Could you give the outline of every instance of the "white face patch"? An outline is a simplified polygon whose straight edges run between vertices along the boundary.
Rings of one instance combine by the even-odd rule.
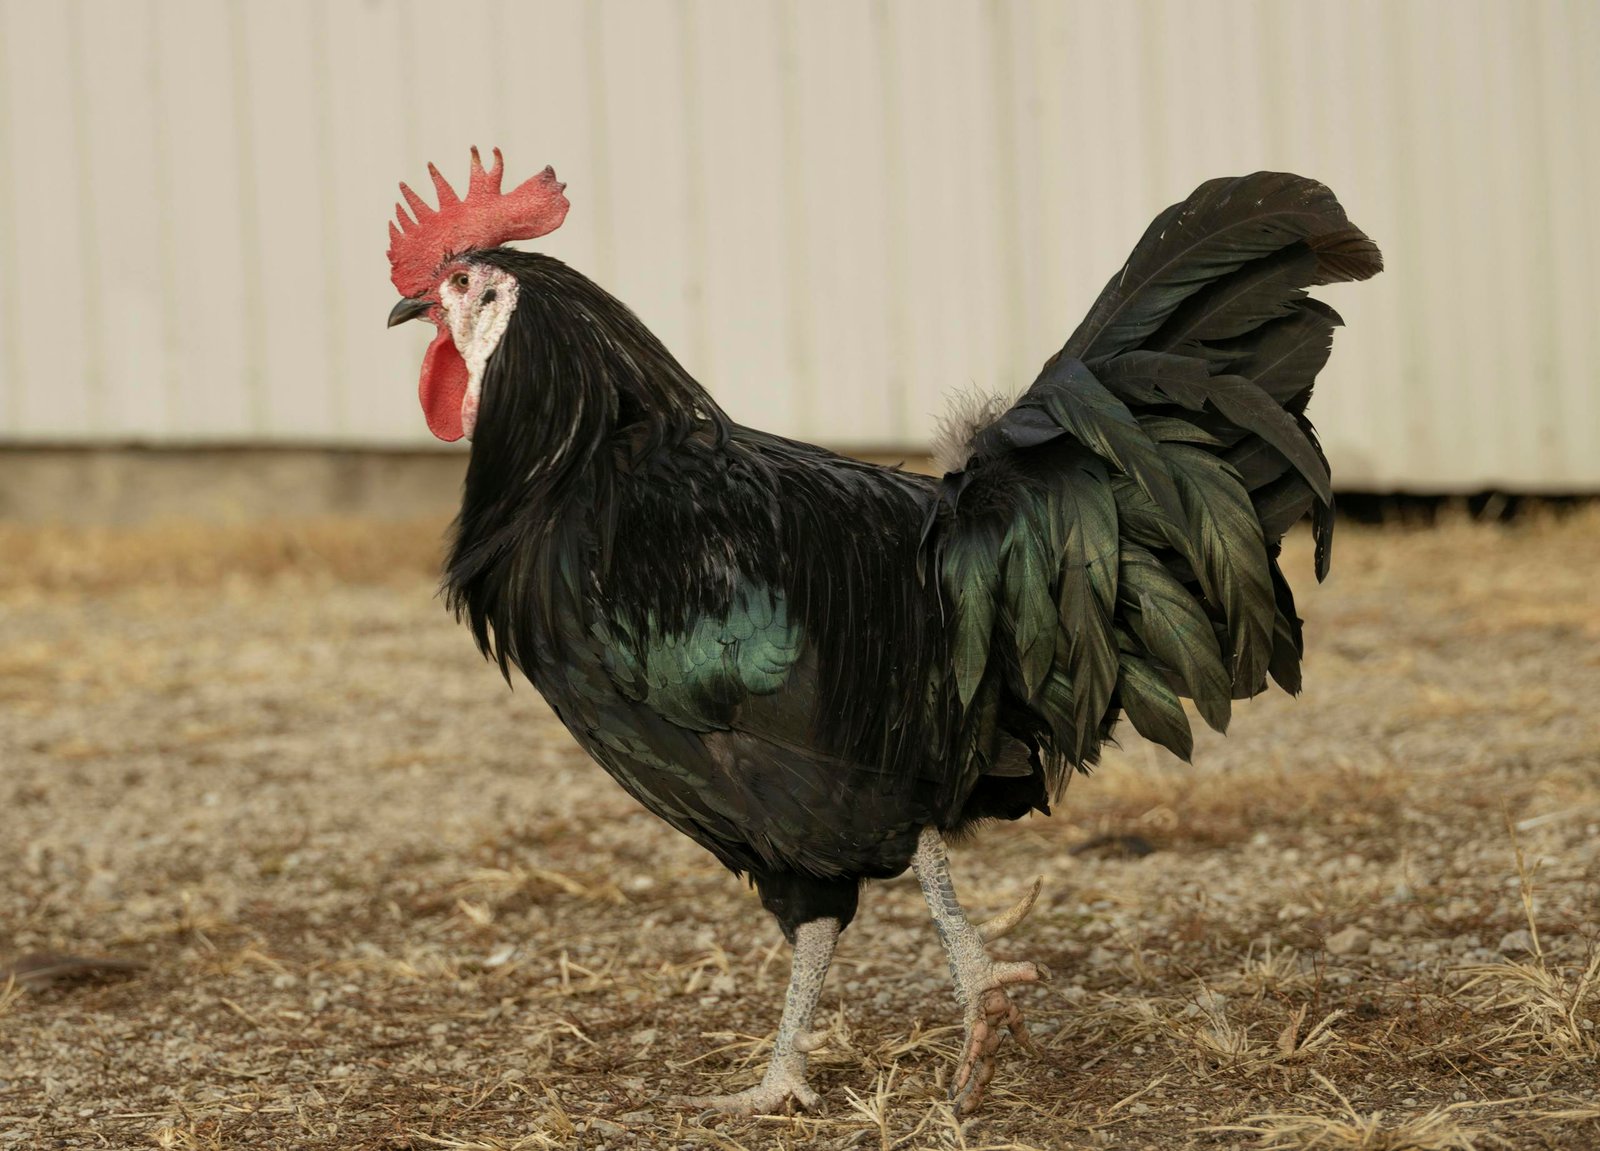
[[[471,265],[454,273],[440,285],[439,297],[453,341],[468,370],[468,386],[461,410],[463,431],[466,438],[472,439],[479,410],[483,373],[488,360],[501,340],[517,301],[518,281],[505,270],[479,265]],[[468,277],[465,288],[459,287],[456,281],[463,272]]]

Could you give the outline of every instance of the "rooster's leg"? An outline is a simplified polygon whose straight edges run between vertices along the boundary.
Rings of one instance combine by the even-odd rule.
[[[744,1115],[787,1113],[793,1104],[810,1111],[819,1107],[822,1099],[806,1084],[807,1054],[821,1046],[827,1032],[812,1032],[811,1022],[840,932],[839,920],[829,918],[808,921],[796,926],[790,982],[771,1060],[759,1085],[735,1094],[696,1098],[689,1101],[719,1111]]]
[[[957,900],[949,872],[944,842],[938,831],[930,827],[922,830],[912,865],[931,912],[950,965],[957,999],[964,1011],[965,1033],[961,1058],[950,1090],[959,1115],[972,1114],[981,1104],[984,1091],[995,1070],[995,1056],[1008,1030],[1027,1051],[1036,1052],[1022,1015],[1006,994],[1006,985],[1047,980],[1050,976],[1046,968],[1030,962],[995,962],[985,949],[985,938],[997,938],[1016,925],[1031,906],[1038,885],[1017,907],[999,917],[997,929],[987,931],[971,923]]]

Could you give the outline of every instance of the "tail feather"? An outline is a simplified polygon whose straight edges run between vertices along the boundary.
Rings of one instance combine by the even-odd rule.
[[[1316,498],[1293,474],[1285,474],[1251,493],[1252,503],[1265,536],[1280,538],[1310,511]]]
[[[1253,494],[1291,470],[1291,466],[1285,456],[1259,437],[1247,437],[1221,453],[1223,460],[1238,473],[1247,490]]]
[[[1275,594],[1276,606],[1272,657],[1269,669],[1271,675],[1281,688],[1292,695],[1298,694],[1301,688],[1300,658],[1304,654],[1302,624],[1297,614],[1292,590],[1283,574],[1274,554],[1268,564]]]
[[[1299,287],[1370,278],[1383,268],[1378,248],[1350,223],[1330,190],[1320,183],[1287,173],[1259,172],[1248,176],[1216,179],[1201,185],[1188,199],[1164,211],[1150,226],[1122,270],[1110,281],[1084,321],[1068,340],[1060,356],[1090,362],[1140,347],[1167,322],[1186,300],[1205,289],[1213,290],[1239,268],[1301,244],[1316,258],[1309,277]]]
[[[1117,647],[1113,626],[1118,588],[1118,535],[1115,503],[1104,462],[1087,451],[1078,450],[1067,465],[1066,481],[1053,489],[1051,540],[1057,544],[1052,567],[1059,573],[1053,626],[1060,630],[1055,669],[1073,688],[1072,726],[1075,757],[1087,754],[1118,682]]]
[[[1270,658],[1274,601],[1267,564],[1267,550],[1260,523],[1238,477],[1218,457],[1187,445],[1171,445],[1166,453],[1178,481],[1188,519],[1193,547],[1200,561],[1196,568],[1206,599],[1218,608],[1229,632],[1230,676],[1234,690],[1253,694],[1260,690]]]
[[[1202,717],[1215,731],[1225,732],[1231,716],[1231,680],[1212,622],[1192,591],[1153,553],[1134,543],[1124,542],[1121,553],[1121,608],[1128,630],[1138,642],[1135,651],[1154,660],[1156,666],[1168,669],[1184,695],[1193,700]]]
[[[1119,684],[1121,704],[1137,731],[1146,738],[1168,748],[1185,761],[1191,760],[1193,746],[1193,736],[1178,694],[1156,671],[1152,665],[1136,655],[1125,653],[1120,656]]]
[[[1158,217],[1070,339],[1017,404],[971,435],[962,470],[947,474],[924,537],[951,615],[953,675],[949,691],[966,757],[950,787],[959,792],[984,772],[1000,724],[1032,746],[1053,788],[1098,757],[1101,742],[1123,710],[1140,733],[1188,759],[1194,740],[1179,700],[1189,697],[1210,727],[1226,729],[1233,700],[1263,691],[1269,676],[1287,691],[1299,691],[1303,638],[1291,591],[1277,563],[1281,535],[1311,510],[1320,580],[1331,557],[1332,483],[1327,460],[1304,412],[1340,317],[1305,291],[1316,284],[1368,278],[1382,268],[1377,247],[1352,225],[1324,185],[1285,173],[1211,181]]]
[[[1185,300],[1143,346],[1153,350],[1202,355],[1205,343],[1235,338],[1253,332],[1263,324],[1287,316],[1306,294],[1305,286],[1317,276],[1317,257],[1306,244],[1297,242],[1272,255],[1245,264]]]
[[[1177,487],[1154,442],[1145,433],[1125,404],[1106,388],[1080,360],[1056,360],[1021,399],[1016,410],[1043,409],[1068,434],[1133,479],[1158,508],[1175,523],[1182,522],[1182,507]]]
[[[1313,382],[1331,354],[1333,332],[1344,323],[1338,313],[1320,301],[1307,296],[1286,315],[1245,336],[1208,345],[1203,350],[1206,362],[1215,371],[1246,375],[1284,407],[1297,414],[1304,411],[1310,397]]]

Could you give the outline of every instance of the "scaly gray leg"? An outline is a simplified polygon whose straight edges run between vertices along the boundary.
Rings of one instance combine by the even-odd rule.
[[[790,981],[772,1057],[760,1084],[736,1094],[701,1097],[689,1101],[722,1112],[744,1115],[786,1113],[793,1103],[806,1110],[816,1110],[822,1101],[806,1082],[807,1055],[821,1046],[826,1039],[827,1031],[811,1032],[811,1022],[840,932],[839,921],[829,918],[805,922],[796,929]]]
[[[943,838],[932,826],[922,830],[912,865],[933,917],[950,965],[957,1000],[963,1006],[966,1030],[961,1059],[950,1089],[959,1115],[975,1113],[995,1069],[995,1056],[1008,1030],[1029,1053],[1038,1053],[1019,1010],[1009,999],[1004,989],[1009,984],[1049,980],[1048,969],[1030,962],[995,962],[984,948],[985,940],[1001,937],[1023,919],[1037,895],[1039,884],[1014,908],[998,917],[987,931],[970,923],[955,895]]]

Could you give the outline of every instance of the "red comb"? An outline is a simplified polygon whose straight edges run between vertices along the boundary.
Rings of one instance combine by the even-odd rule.
[[[570,206],[551,166],[508,193],[502,193],[503,160],[499,148],[493,149],[494,166],[485,172],[476,146],[471,151],[471,171],[466,199],[459,197],[433,164],[427,165],[439,198],[439,207],[434,209],[403,182],[399,188],[415,217],[414,221],[403,206],[396,204],[398,221],[389,223],[391,280],[403,296],[419,296],[433,287],[434,274],[449,256],[472,249],[496,247],[511,240],[536,238],[552,231],[561,225]]]

